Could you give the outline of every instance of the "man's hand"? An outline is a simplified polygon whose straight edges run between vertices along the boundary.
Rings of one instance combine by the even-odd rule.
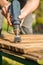
[[[21,20],[25,19],[27,13],[24,13],[27,11],[22,11],[21,9],[21,15],[19,17],[20,21]]]
[[[23,19],[27,16],[31,14],[32,12],[36,10],[39,5],[40,0],[27,0],[26,4],[25,5],[21,11],[21,15],[18,17],[22,20]],[[36,6],[36,4],[37,4],[37,5]]]
[[[9,24],[12,25],[11,21],[11,17],[9,11],[9,6],[12,4],[8,2],[6,5],[5,4],[3,8],[2,6],[2,14],[6,17]]]

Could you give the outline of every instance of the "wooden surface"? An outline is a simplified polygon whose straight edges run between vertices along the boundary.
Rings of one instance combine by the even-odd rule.
[[[7,52],[13,54],[13,56],[15,52],[18,53],[20,53],[22,56],[29,59],[29,58],[35,60],[36,61],[42,59],[43,59],[43,35],[21,35],[21,42],[20,43],[16,43],[12,42],[14,41],[14,35],[12,34],[4,34],[4,38],[0,38],[0,51],[1,49],[4,53],[6,49],[6,54]],[[11,51],[12,51],[12,52],[11,53]],[[21,54],[21,53],[22,53],[23,54]]]

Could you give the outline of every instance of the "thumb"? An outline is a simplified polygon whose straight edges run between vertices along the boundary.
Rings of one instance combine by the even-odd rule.
[[[19,15],[19,19],[22,20],[23,18],[23,16],[21,15]]]

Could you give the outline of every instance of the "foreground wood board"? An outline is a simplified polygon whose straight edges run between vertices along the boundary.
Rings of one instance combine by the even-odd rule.
[[[37,61],[41,59],[43,59],[43,35],[21,35],[21,42],[19,43],[14,43],[14,34],[4,34],[4,38],[0,38],[0,50],[2,50],[4,52],[9,54],[9,53],[14,55],[15,52],[20,54],[21,55],[26,58],[31,59]],[[5,50],[6,50],[6,51],[5,52]],[[11,51],[12,51],[12,52],[11,53]],[[22,53],[23,54],[21,54],[21,53]]]

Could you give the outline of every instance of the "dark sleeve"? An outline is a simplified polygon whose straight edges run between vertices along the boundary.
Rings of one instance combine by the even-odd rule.
[[[20,2],[21,10],[23,8],[27,1],[28,0],[17,0]]]

